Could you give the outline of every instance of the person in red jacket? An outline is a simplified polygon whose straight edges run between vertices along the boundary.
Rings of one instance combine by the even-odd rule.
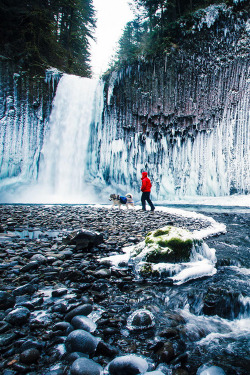
[[[150,198],[150,194],[152,185],[147,173],[148,172],[142,172],[142,179],[141,177],[142,182],[141,189],[142,193],[141,200],[142,206],[142,210],[146,211],[146,201],[147,201],[150,207],[152,212],[156,209],[155,208]]]

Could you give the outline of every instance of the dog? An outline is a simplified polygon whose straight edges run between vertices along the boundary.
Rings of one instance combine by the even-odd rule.
[[[117,195],[115,194],[111,194],[109,200],[112,201],[112,205],[111,208],[118,206],[120,210],[122,206],[126,206],[127,210],[129,207],[130,206],[132,206],[132,208],[136,208],[134,206],[133,198],[132,194],[127,194],[124,196]]]

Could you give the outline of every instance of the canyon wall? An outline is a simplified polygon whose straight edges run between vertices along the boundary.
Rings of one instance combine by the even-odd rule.
[[[180,25],[179,45],[173,44],[171,50],[151,61],[141,61],[105,77],[103,121],[101,127],[92,124],[88,161],[89,179],[95,184],[102,182],[124,192],[130,190],[138,193],[141,170],[147,170],[153,181],[153,195],[161,199],[179,196],[192,196],[196,195],[215,196],[228,195],[234,193],[248,194],[250,190],[249,172],[250,158],[249,154],[250,76],[250,26],[249,15],[245,12],[235,13],[224,5],[216,5],[195,13],[191,27]]]
[[[32,76],[26,72],[19,71],[18,67],[10,60],[0,56],[0,75],[1,79],[0,84],[0,185],[1,195],[6,190],[13,190],[21,184],[28,185],[31,181],[36,180],[39,172],[39,165],[40,153],[43,143],[46,127],[51,110],[52,102],[60,75],[56,70],[48,70],[43,77]]]

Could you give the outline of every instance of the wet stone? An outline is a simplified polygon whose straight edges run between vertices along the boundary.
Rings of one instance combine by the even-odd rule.
[[[8,310],[6,309],[14,307],[15,303],[15,297],[11,294],[7,292],[1,291],[0,292],[0,310]]]
[[[38,360],[40,356],[40,354],[38,350],[34,348],[31,348],[24,351],[20,354],[20,360],[22,363],[29,364],[36,363]]]
[[[127,355],[125,356],[117,357],[109,363],[108,368],[110,375],[136,375],[145,372],[148,368],[148,364],[146,360],[138,356],[134,355]]]
[[[46,257],[41,254],[36,254],[32,256],[30,260],[33,261],[34,261],[41,264],[46,263],[46,259],[47,261]]]
[[[72,318],[71,325],[76,329],[82,329],[88,331],[86,332],[91,332],[91,333],[95,331],[97,326],[96,325],[91,319],[85,316],[81,315],[78,315]]]
[[[52,297],[59,297],[67,294],[68,292],[69,291],[65,288],[60,288],[56,290],[53,290],[52,293]]]
[[[91,313],[93,309],[92,305],[88,304],[84,304],[77,307],[66,314],[65,319],[67,321],[71,321],[74,316],[78,315],[82,315],[86,316],[90,314]]]
[[[101,375],[103,370],[103,368],[98,364],[92,360],[90,359],[84,358],[80,358],[76,360],[75,360],[72,365],[70,369],[70,374],[73,375]]]
[[[23,286],[21,286],[19,287],[14,290],[13,293],[16,296],[20,296],[26,294],[30,295],[34,294],[37,290],[38,289],[37,286],[36,286],[32,284],[27,284]]]
[[[4,334],[0,334],[0,348],[4,346],[6,346],[12,344],[16,338],[16,334],[14,333],[6,333]]]
[[[85,353],[91,355],[93,355],[97,346],[97,339],[92,335],[86,331],[82,330],[76,330],[72,332],[71,332],[68,336],[65,343],[67,351],[70,352],[80,352]]]
[[[14,325],[20,326],[28,322],[30,315],[30,311],[29,309],[24,307],[20,307],[11,311],[6,317],[6,321],[11,324]]]
[[[143,309],[139,309],[130,315],[127,321],[127,328],[132,331],[133,330],[143,330],[148,329],[154,327],[155,323],[155,320],[153,315],[150,311]]]
[[[20,272],[26,272],[37,269],[39,266],[39,262],[35,261],[31,261],[20,269]]]

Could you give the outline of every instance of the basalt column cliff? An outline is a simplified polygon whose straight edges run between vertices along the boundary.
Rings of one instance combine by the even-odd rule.
[[[0,56],[0,161],[0,198],[4,191],[14,191],[19,185],[27,185],[33,180],[37,179],[39,172],[40,153],[42,148],[45,134],[47,130],[46,126],[51,110],[52,101],[55,94],[55,89],[61,74],[54,74],[57,70],[48,70],[45,77],[32,76],[26,72],[22,71],[9,59]]]
[[[244,194],[250,191],[249,170],[250,161],[249,144],[250,101],[250,26],[249,15],[245,12],[234,14],[232,10],[224,5],[216,5],[195,13],[190,25],[184,24],[180,25],[179,45],[175,45],[163,55],[151,61],[141,61],[118,71],[114,71],[104,79],[104,105],[102,126],[92,125],[88,158],[88,167],[90,180],[117,186],[124,190],[138,191],[138,180],[141,170],[146,169],[153,181],[153,194],[160,199],[175,196],[192,196],[196,195],[215,196],[227,195],[237,193]]]

